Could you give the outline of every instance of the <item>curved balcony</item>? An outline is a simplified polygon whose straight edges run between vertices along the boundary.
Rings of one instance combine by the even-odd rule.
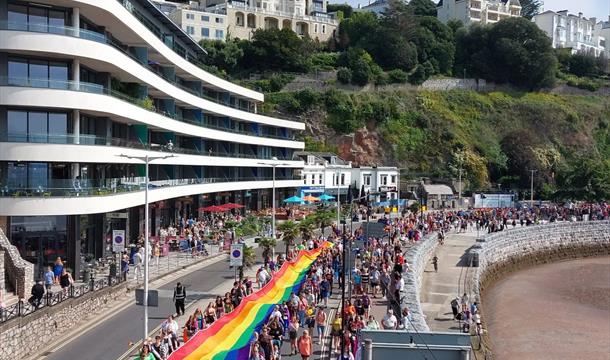
[[[76,185],[74,180],[67,179],[53,180],[48,180],[46,186],[28,187],[20,186],[4,186],[0,188],[0,216],[38,216],[92,214],[114,211],[144,204],[144,191],[143,178],[121,178],[92,181],[79,181]],[[275,185],[272,179],[260,177],[255,178],[238,177],[230,179],[221,178],[178,179],[151,181],[149,185],[149,202],[153,202],[186,196],[218,192],[271,188],[274,184],[276,188],[286,188],[297,187],[302,184],[302,180],[284,179],[276,177]]]
[[[245,154],[238,152],[218,152],[187,148],[183,148],[165,144],[144,144],[140,142],[121,139],[89,135],[23,134],[0,134],[0,161],[57,162],[92,163],[139,163],[136,161],[116,156],[122,153],[128,153],[133,156],[163,156],[169,153],[178,155],[157,163],[165,165],[214,166],[227,167],[259,167],[258,162],[262,160],[270,161],[274,156],[283,163],[281,167],[288,168],[299,168],[303,165],[302,161],[294,161],[290,156]]]
[[[220,115],[242,120],[275,126],[282,126],[295,129],[304,129],[304,124],[298,122],[255,113],[250,109],[240,107],[197,92],[174,81],[161,74],[148,64],[143,63],[128,52],[120,45],[99,33],[67,26],[57,26],[9,22],[0,22],[0,31],[5,30],[15,34],[14,38],[8,35],[1,36],[1,48],[8,50],[46,52],[82,57],[87,54],[86,58],[103,62],[108,65],[117,67],[117,71],[123,71],[145,83],[172,97],[198,108]]]
[[[174,114],[169,114],[147,105],[144,101],[130,97],[122,93],[92,83],[43,79],[34,79],[10,77],[0,77],[0,87],[4,86],[7,91],[0,91],[0,103],[4,105],[21,106],[31,106],[87,110],[106,115],[112,115],[152,126],[158,128],[180,133],[186,135],[231,142],[262,145],[300,149],[304,147],[303,142],[295,141],[280,136],[266,135],[211,125],[183,118]],[[32,92],[16,91],[11,93],[10,88],[27,88],[37,90]]]

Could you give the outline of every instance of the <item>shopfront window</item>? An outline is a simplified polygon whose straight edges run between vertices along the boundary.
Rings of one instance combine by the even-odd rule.
[[[47,216],[31,217],[15,216],[11,217],[10,236],[11,243],[18,248],[22,257],[26,260],[36,265],[35,273],[39,274],[44,271],[44,267],[52,265],[56,258],[60,257],[65,260],[67,247],[67,216]],[[67,264],[67,267],[74,268],[74,264]]]

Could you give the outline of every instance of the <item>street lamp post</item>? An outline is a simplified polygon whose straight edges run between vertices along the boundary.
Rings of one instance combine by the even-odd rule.
[[[271,166],[272,168],[272,222],[272,238],[276,240],[276,230],[275,207],[275,182],[276,166],[285,166],[290,164],[284,163],[274,163],[276,162],[270,163],[258,162],[259,165]],[[279,159],[276,157],[272,157],[271,160],[276,161]]]
[[[340,221],[340,204],[341,206],[340,199],[340,176],[341,174],[340,169],[337,169],[336,173],[337,193],[337,232],[339,227]]]
[[[531,173],[530,192],[530,209],[534,209],[533,208],[534,200],[533,202],[534,195],[533,191],[534,181],[534,174],[537,170],[532,169],[528,171],[532,172]]]
[[[149,177],[149,163],[154,160],[165,159],[175,157],[175,155],[159,156],[151,156],[147,155],[143,156],[131,156],[123,154],[118,155],[118,156],[130,159],[139,160],[145,162],[145,204],[144,202],[145,210],[145,245],[144,268],[144,292],[143,296],[144,318],[144,339],[148,338],[148,302],[149,280],[149,253],[150,249],[149,240],[149,204],[148,199]]]

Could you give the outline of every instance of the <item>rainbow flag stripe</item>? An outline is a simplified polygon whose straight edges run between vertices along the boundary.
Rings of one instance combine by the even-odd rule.
[[[258,330],[271,313],[275,305],[288,300],[292,292],[297,292],[302,284],[309,268],[324,249],[333,245],[326,241],[321,247],[310,251],[301,251],[295,261],[285,262],[281,268],[274,276],[271,281],[258,291],[244,298],[238,307],[232,312],[220,318],[210,327],[197,333],[169,357],[169,360],[207,360],[230,359],[247,359],[249,354],[249,342],[254,331]]]

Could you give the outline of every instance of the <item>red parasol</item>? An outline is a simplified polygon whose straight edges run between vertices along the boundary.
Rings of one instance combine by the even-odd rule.
[[[229,209],[244,208],[245,206],[240,204],[234,203],[227,203],[220,206],[221,207],[225,209]]]
[[[198,208],[198,211],[209,212],[224,212],[229,210],[221,206],[212,205],[212,206]]]

